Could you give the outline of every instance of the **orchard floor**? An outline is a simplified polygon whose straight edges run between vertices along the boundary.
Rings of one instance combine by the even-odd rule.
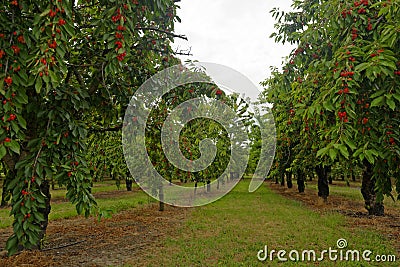
[[[47,233],[47,243],[43,251],[39,252],[24,252],[13,257],[0,259],[0,266],[96,266],[118,266],[122,265],[129,259],[140,257],[142,251],[147,249],[147,247],[155,245],[167,235],[172,235],[179,225],[186,217],[187,209],[176,208],[167,206],[164,212],[159,212],[156,204],[150,204],[139,208],[121,212],[113,215],[111,219],[104,219],[99,222],[94,218],[87,219],[80,217],[76,217],[68,219],[50,221]],[[0,230],[0,243],[2,248],[7,237],[11,234],[10,229],[6,230]]]
[[[312,209],[318,212],[337,212],[345,215],[348,220],[351,227],[360,228],[371,229],[383,234],[388,240],[392,240],[398,255],[400,255],[400,205],[398,200],[395,204],[391,199],[385,199],[385,216],[371,216],[367,213],[363,203],[360,188],[354,186],[349,188],[357,191],[359,195],[359,201],[336,195],[333,192],[328,198],[328,202],[324,203],[317,195],[317,192],[313,186],[309,186],[306,188],[304,193],[298,193],[295,183],[292,189],[269,182],[269,187],[275,192],[285,197],[300,201]],[[343,187],[343,183],[334,182],[334,185],[329,187]],[[389,201],[391,205],[386,205]],[[316,184],[313,181],[311,185]]]
[[[162,258],[164,253],[162,243],[171,237],[180,236],[185,223],[189,220],[195,209],[181,208],[166,206],[165,212],[159,212],[157,204],[149,204],[141,207],[120,212],[109,219],[104,219],[99,222],[94,218],[75,217],[68,219],[61,219],[50,221],[48,228],[45,249],[44,251],[30,252],[26,251],[9,258],[0,258],[0,267],[5,266],[127,266],[159,266],[153,262],[158,259],[147,262],[150,252]],[[289,189],[274,184],[269,181],[264,184],[271,190],[286,198],[298,201],[321,215],[328,213],[335,213],[339,212],[345,216],[349,227],[354,229],[364,228],[368,231],[376,231],[385,236],[400,255],[400,210],[396,206],[386,208],[386,217],[373,217],[366,214],[362,201],[351,199],[341,196],[331,196],[327,204],[320,202],[314,189],[309,186],[303,194],[298,194],[295,188]],[[4,246],[6,239],[11,233],[11,229],[0,229],[0,248]],[[119,191],[122,195],[126,192]]]

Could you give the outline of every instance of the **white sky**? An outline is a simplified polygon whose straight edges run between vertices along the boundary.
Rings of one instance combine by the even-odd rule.
[[[272,8],[277,7],[286,11],[290,10],[291,0],[195,0],[183,0],[177,4],[181,7],[177,12],[183,23],[175,23],[175,33],[188,36],[188,41],[176,39],[173,48],[187,49],[191,48],[192,55],[189,59],[225,65],[238,71],[247,76],[262,92],[262,88],[259,84],[270,75],[270,66],[281,66],[283,57],[287,56],[292,49],[289,45],[276,44],[269,36],[274,30],[274,20],[269,12]],[[179,56],[183,61],[189,57]]]

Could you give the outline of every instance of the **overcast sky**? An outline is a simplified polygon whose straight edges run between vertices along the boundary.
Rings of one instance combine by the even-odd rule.
[[[261,90],[259,83],[267,78],[270,73],[270,66],[281,66],[283,57],[288,55],[292,47],[274,43],[269,37],[274,30],[274,20],[269,12],[274,7],[279,7],[283,10],[290,10],[291,0],[250,0],[246,1],[240,0],[183,0],[177,4],[181,7],[177,12],[183,23],[176,23],[176,33],[186,35],[189,41],[177,39],[173,45],[174,48],[186,49],[191,48],[192,55],[189,59],[226,65],[244,74]],[[179,57],[184,60],[189,57]]]

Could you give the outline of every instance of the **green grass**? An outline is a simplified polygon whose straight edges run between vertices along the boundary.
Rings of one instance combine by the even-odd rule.
[[[177,235],[169,237],[155,249],[144,252],[146,259],[145,263],[149,266],[279,266],[283,263],[276,261],[259,262],[256,253],[267,245],[269,249],[284,249],[288,251],[295,249],[299,251],[307,249],[312,249],[318,252],[331,247],[335,250],[337,240],[344,237],[349,244],[348,248],[362,251],[366,249],[372,250],[375,254],[394,254],[394,250],[388,240],[376,232],[348,227],[348,220],[342,215],[335,213],[320,214],[309,209],[299,202],[287,199],[272,192],[265,185],[254,193],[247,193],[248,181],[241,181],[233,191],[223,198],[207,206],[195,208],[188,219],[183,224]],[[324,261],[320,266],[365,266],[365,263],[337,262]],[[311,262],[296,263],[288,261],[283,266],[308,266],[314,264]],[[136,265],[133,258],[132,266]],[[384,266],[392,266],[388,264]]]
[[[132,194],[116,197],[101,199],[97,199],[98,206],[103,209],[109,210],[110,212],[115,213],[137,207],[144,204],[156,201],[152,198],[148,198],[150,197],[142,191],[134,192]],[[78,216],[76,211],[75,206],[68,202],[53,204],[51,212],[49,216],[49,220],[63,219]]]
[[[96,199],[97,202],[100,208],[109,210],[113,213],[117,213],[121,211],[126,210],[137,207],[144,204],[156,201],[142,191],[136,191],[126,195],[116,197],[100,199]],[[56,203],[52,203],[51,210],[49,217],[50,220],[63,219],[74,217],[78,215],[74,205],[69,202],[60,202]],[[0,228],[6,228],[12,225],[13,218],[9,216],[10,210],[4,208],[0,210]],[[100,188],[96,186],[93,190],[95,193],[97,188],[98,192],[111,191],[115,191],[116,187],[105,186]],[[56,190],[52,192],[52,197],[57,194],[53,192],[64,191],[62,190]]]
[[[334,180],[333,185],[329,185],[330,193],[330,195],[336,195],[340,196],[356,201],[364,201],[363,197],[360,190],[361,190],[361,183],[352,183],[350,187],[345,185],[347,184],[346,183],[341,181],[335,181]],[[386,207],[400,208],[400,201],[395,201],[390,197],[385,196],[384,203]],[[318,190],[316,182],[311,182],[313,183],[308,182],[307,187],[316,191]],[[397,198],[397,194],[394,189],[393,193],[392,193],[395,199]],[[341,183],[341,186],[337,185]]]

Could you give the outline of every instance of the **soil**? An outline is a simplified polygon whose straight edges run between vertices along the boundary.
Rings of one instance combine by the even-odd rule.
[[[69,219],[49,221],[46,242],[43,251],[25,251],[17,255],[7,258],[0,258],[0,266],[27,266],[32,267],[63,266],[121,266],[126,262],[137,256],[149,246],[156,246],[165,236],[174,235],[190,209],[177,208],[165,205],[165,212],[158,211],[158,205],[152,204],[136,209],[121,212],[109,219],[103,219],[99,222],[96,218],[86,219],[82,217],[76,217]],[[0,230],[0,245],[3,246],[11,233],[11,229]]]
[[[121,212],[108,219],[103,219],[99,222],[96,218],[90,218],[76,217],[68,219],[50,221],[48,226],[47,235],[43,251],[26,251],[8,258],[0,255],[0,267],[19,266],[39,267],[56,266],[121,266],[127,262],[132,262],[132,258],[142,266],[147,261],[141,257],[147,251],[156,249],[167,236],[177,235],[181,225],[189,216],[191,209],[177,208],[166,205],[164,212],[159,212],[157,203]],[[378,231],[387,236],[388,240],[392,241],[400,256],[400,210],[393,208],[385,208],[386,215],[382,217],[369,216],[366,211],[361,201],[355,201],[339,196],[330,196],[327,204],[320,200],[314,190],[306,188],[305,193],[298,193],[295,188],[290,189],[267,182],[266,183],[272,190],[288,198],[300,201],[305,205],[318,212],[339,212],[345,215],[349,221],[349,227],[357,228],[361,227]],[[11,234],[11,229],[0,229],[0,248],[4,246],[7,239]],[[96,198],[119,194],[124,194],[124,191],[110,192],[96,194]],[[55,201],[64,201],[60,198]]]

